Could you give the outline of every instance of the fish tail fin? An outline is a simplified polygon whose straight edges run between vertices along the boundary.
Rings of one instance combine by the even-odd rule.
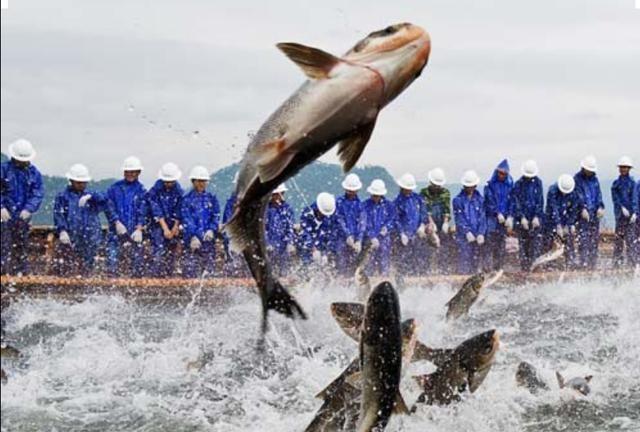
[[[263,314],[263,331],[267,330],[265,327],[268,311],[270,310],[274,310],[290,318],[296,318],[307,319],[307,315],[292,295],[281,285],[279,281],[273,279],[269,282],[273,285],[269,291],[268,289],[269,294],[266,303]]]
[[[564,378],[560,373],[556,371],[556,376],[559,386],[561,389],[565,387],[565,382]]]

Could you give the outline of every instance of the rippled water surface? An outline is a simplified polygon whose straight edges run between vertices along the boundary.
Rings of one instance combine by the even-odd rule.
[[[309,321],[295,323],[273,316],[265,354],[259,356],[255,351],[259,322],[258,298],[250,292],[233,290],[219,302],[201,302],[196,295],[189,305],[143,303],[117,297],[99,296],[78,304],[44,299],[23,301],[3,311],[8,338],[25,353],[21,360],[2,360],[10,379],[2,388],[2,431],[179,431],[304,430],[321,403],[313,396],[340,372],[357,352],[357,346],[339,330],[329,313],[329,302],[353,299],[352,288],[311,283],[297,288],[297,295],[310,315]],[[482,387],[459,404],[448,407],[423,407],[412,417],[394,417],[387,430],[398,431],[640,431],[640,280],[620,281],[609,280],[524,287],[489,289],[473,308],[469,317],[455,324],[444,323],[444,305],[457,288],[443,285],[433,288],[409,287],[400,294],[403,316],[419,319],[421,339],[431,346],[452,346],[472,335],[493,327],[500,330],[502,345],[495,364]],[[535,365],[553,390],[534,396],[514,384],[516,365],[523,359]],[[570,391],[557,389],[554,373],[558,370],[568,377],[593,374],[592,393],[588,397],[574,398]],[[406,377],[402,388],[408,401],[416,399],[419,389]],[[405,377],[434,369],[425,362],[413,364]]]

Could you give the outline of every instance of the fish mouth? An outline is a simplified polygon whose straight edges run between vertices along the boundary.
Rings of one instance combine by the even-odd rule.
[[[493,285],[503,276],[504,272],[504,270],[500,269],[500,270],[493,272],[488,275],[488,279],[486,279],[482,286],[482,288],[486,288]]]

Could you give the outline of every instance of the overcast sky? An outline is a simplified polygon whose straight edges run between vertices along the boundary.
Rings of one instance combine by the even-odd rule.
[[[26,137],[38,148],[37,164],[44,173],[63,174],[71,163],[85,162],[97,178],[118,175],[122,159],[131,153],[141,157],[150,181],[164,161],[177,161],[185,171],[196,162],[215,170],[240,159],[248,141],[247,135],[258,128],[267,117],[305,79],[299,70],[273,46],[280,41],[295,41],[340,54],[370,32],[396,22],[409,21],[427,28],[432,38],[432,55],[423,75],[381,114],[372,138],[359,163],[385,165],[395,176],[409,170],[421,179],[432,166],[443,166],[451,179],[457,181],[464,169],[476,168],[484,179],[501,158],[508,157],[519,176],[521,162],[530,157],[538,160],[542,176],[551,180],[563,171],[575,172],[580,158],[591,152],[598,157],[604,177],[614,177],[616,160],[624,153],[640,160],[640,10],[634,9],[634,0],[500,0],[378,1],[284,1],[136,0],[9,0],[9,10],[2,10],[1,51],[1,139],[3,153],[15,138]],[[334,152],[323,160],[335,161]]]

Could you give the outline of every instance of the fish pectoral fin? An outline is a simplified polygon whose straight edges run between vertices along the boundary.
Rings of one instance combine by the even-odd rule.
[[[329,73],[336,65],[342,61],[341,59],[320,49],[311,47],[296,43],[278,43],[277,46],[287,57],[300,67],[307,77],[314,79],[324,79],[328,78]]]
[[[357,389],[361,389],[362,387],[362,373],[359,371],[350,375],[345,378],[345,382]]]
[[[339,142],[337,152],[343,167],[343,171],[346,172],[350,171],[356,163],[362,154],[370,138],[376,123],[375,117],[372,121],[361,126],[354,130],[354,132]]]
[[[294,157],[293,152],[287,150],[286,142],[284,138],[280,138],[260,145],[254,150],[256,159],[255,162],[260,180],[263,184],[275,178],[284,170]]]
[[[397,415],[406,415],[410,414],[410,411],[400,391],[398,391],[396,395],[396,398],[392,412]]]

